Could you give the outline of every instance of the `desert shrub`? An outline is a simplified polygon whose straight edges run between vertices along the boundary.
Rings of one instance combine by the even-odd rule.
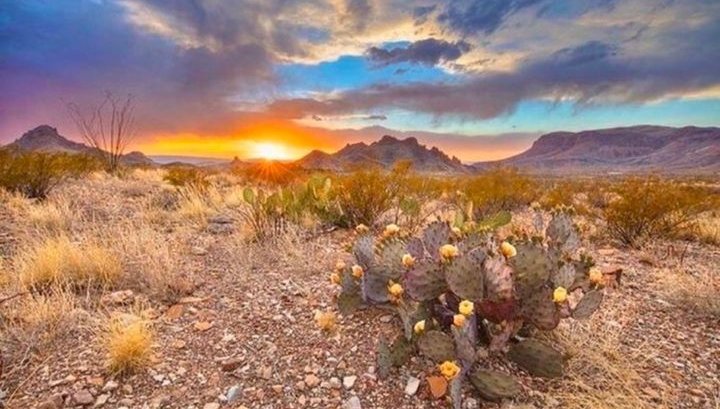
[[[178,187],[189,187],[201,190],[208,188],[209,183],[207,179],[208,175],[206,171],[192,167],[176,166],[169,169],[163,178],[167,182],[172,185]]]
[[[473,218],[483,218],[504,210],[509,211],[527,206],[540,197],[540,191],[538,183],[530,177],[520,174],[516,169],[498,168],[461,181],[459,186],[460,194],[456,199],[461,208],[466,209],[471,206]]]
[[[331,194],[331,200],[335,201],[341,210],[343,216],[340,222],[345,226],[354,226],[360,224],[373,225],[382,214],[391,209],[398,193],[398,184],[394,183],[391,175],[379,169],[360,169],[346,175],[340,175],[333,180],[333,188]]]
[[[148,321],[142,317],[134,314],[118,314],[108,318],[100,334],[100,339],[107,355],[107,367],[112,373],[120,374],[133,372],[150,365],[153,354],[154,335]]]
[[[304,213],[305,208],[296,191],[291,187],[268,189],[247,187],[243,191],[243,199],[246,205],[239,209],[244,222],[250,228],[254,239],[262,240],[285,232],[289,223],[298,222]]]
[[[421,227],[430,215],[437,210],[437,201],[449,187],[446,181],[417,173],[413,171],[411,162],[399,161],[388,175],[389,189],[394,194],[392,213],[393,222],[401,225],[410,231],[414,231]]]
[[[86,288],[90,286],[110,286],[118,281],[121,275],[121,269],[119,261],[115,254],[103,247],[93,244],[87,244],[81,245],[74,243],[66,236],[49,237],[33,246],[18,256],[18,279],[23,286],[35,290],[44,290],[53,285],[66,285],[76,288]]]
[[[695,224],[698,215],[708,210],[718,206],[718,196],[706,188],[688,185],[668,180],[629,178],[615,185],[612,190],[615,196],[608,204],[604,211],[608,232],[615,238],[624,244],[632,246],[638,245],[649,238],[674,238],[685,229]]]
[[[11,191],[20,193],[30,198],[44,199],[57,185],[70,178],[78,177],[97,169],[99,163],[94,159],[84,155],[80,155],[34,152],[24,152],[6,149],[0,149],[0,187]]]
[[[394,306],[401,324],[394,341],[380,340],[377,353],[378,375],[386,378],[394,367],[402,366],[411,359],[415,351],[420,352],[449,385],[454,407],[462,407],[461,393],[463,380],[469,380],[483,398],[495,401],[520,395],[521,386],[512,376],[484,367],[484,362],[477,362],[478,351],[485,350],[499,354],[507,352],[506,357],[532,375],[550,378],[562,377],[566,366],[563,352],[556,349],[556,345],[531,338],[538,331],[550,331],[557,328],[562,318],[587,319],[598,309],[603,299],[603,276],[588,257],[577,253],[580,246],[580,236],[569,213],[557,211],[536,238],[524,237],[501,242],[484,230],[461,231],[442,221],[432,222],[418,237],[409,236],[395,225],[388,225],[379,239],[362,228],[352,249],[352,256],[338,262],[330,278],[340,289],[338,308],[343,315],[351,314],[363,304]],[[524,339],[518,343],[509,342],[518,335]]]

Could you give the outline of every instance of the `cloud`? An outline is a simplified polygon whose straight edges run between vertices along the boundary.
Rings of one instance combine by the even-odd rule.
[[[453,43],[432,38],[426,39],[414,42],[405,47],[397,47],[388,49],[373,47],[367,50],[366,54],[370,60],[381,66],[405,62],[413,63],[431,66],[444,62],[452,61],[456,60],[471,49],[471,45],[464,41],[458,41]]]
[[[429,114],[439,117],[448,116],[471,119],[489,119],[512,112],[520,102],[534,99],[571,100],[580,105],[602,103],[646,103],[673,96],[700,91],[720,84],[720,44],[709,39],[720,37],[720,26],[712,25],[682,33],[688,41],[687,45],[652,55],[626,56],[618,45],[592,41],[559,50],[544,58],[526,61],[516,71],[481,73],[463,81],[411,83],[399,85],[383,84],[345,92],[325,98],[306,98],[278,100],[269,105],[268,111],[286,118],[301,118],[314,113],[330,116],[364,112],[376,109],[396,109]]]
[[[480,32],[486,34],[491,34],[499,28],[509,16],[521,10],[541,3],[544,0],[455,0],[447,3],[447,7],[438,17],[439,21],[445,23],[453,30],[460,32],[461,34],[468,35]]]

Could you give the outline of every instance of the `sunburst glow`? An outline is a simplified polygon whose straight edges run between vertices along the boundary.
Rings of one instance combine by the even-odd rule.
[[[253,144],[251,152],[253,156],[257,158],[277,160],[289,159],[291,156],[286,146],[278,143],[270,142],[258,142]]]

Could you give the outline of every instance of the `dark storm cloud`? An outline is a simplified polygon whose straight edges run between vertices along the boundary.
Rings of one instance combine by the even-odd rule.
[[[491,34],[497,30],[509,16],[523,9],[539,4],[545,0],[455,0],[447,3],[445,10],[440,14],[438,18],[440,22],[446,24],[452,29],[466,35],[477,34],[475,33]]]
[[[441,62],[452,61],[456,60],[471,49],[470,44],[464,41],[459,41],[453,43],[432,38],[426,39],[414,42],[405,47],[397,47],[388,49],[373,47],[367,50],[366,54],[370,60],[379,65],[383,66],[398,63],[405,62],[421,64],[431,66],[436,65]]]
[[[364,89],[349,91],[333,98],[323,100],[307,99],[278,100],[269,106],[269,111],[290,118],[300,118],[315,113],[328,116],[378,109],[400,109],[440,116],[446,115],[474,119],[488,119],[512,112],[520,102],[532,99],[570,97],[580,105],[609,100],[618,103],[642,103],[673,95],[702,90],[720,84],[720,44],[710,40],[720,35],[720,26],[708,26],[694,32],[684,33],[687,44],[674,50],[669,49],[657,55],[627,57],[614,45],[593,41],[584,43],[572,48],[561,49],[545,58],[525,62],[517,71],[489,73],[475,76],[465,81],[449,83],[414,83],[403,85],[378,85]]]

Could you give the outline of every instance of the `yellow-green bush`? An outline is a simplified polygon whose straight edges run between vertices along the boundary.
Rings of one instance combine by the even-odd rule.
[[[608,204],[604,211],[604,215],[609,233],[624,244],[635,246],[650,238],[673,238],[696,222],[699,214],[718,207],[718,194],[703,187],[689,185],[669,180],[629,178],[612,187],[612,191],[615,197]]]
[[[67,179],[77,177],[98,169],[99,165],[97,160],[89,156],[76,154],[33,152],[28,152],[6,149],[0,149],[0,187],[11,191],[20,193],[30,198],[44,199],[54,187]]]
[[[390,210],[398,193],[398,184],[393,182],[391,174],[379,169],[360,169],[346,175],[338,176],[334,181],[334,185],[331,195],[331,200],[335,201],[341,210],[343,217],[341,223],[346,226],[355,226],[359,224],[371,225],[385,212]]]
[[[464,209],[468,207],[468,202],[472,204],[473,215],[477,220],[504,210],[512,210],[522,207],[527,206],[540,197],[540,188],[537,182],[530,177],[519,173],[516,169],[504,168],[498,168],[485,172],[480,175],[465,179],[459,182],[460,195],[458,204]]]

